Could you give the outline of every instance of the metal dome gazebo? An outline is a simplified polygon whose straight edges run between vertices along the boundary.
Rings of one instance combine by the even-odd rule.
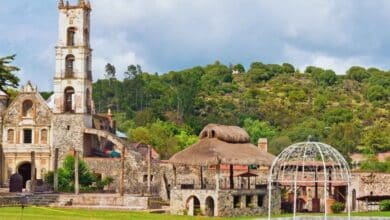
[[[321,200],[318,196],[318,188],[323,188],[323,205],[324,219],[326,220],[331,201],[334,202],[333,196],[337,197],[345,202],[348,215],[348,219],[350,219],[350,197],[351,175],[348,163],[340,153],[333,147],[324,143],[308,141],[291,145],[282,151],[275,159],[271,167],[268,179],[268,219],[271,219],[271,213],[272,187],[291,187],[292,190],[290,200],[293,195],[293,204],[286,202],[294,206],[292,207],[293,215],[293,219],[296,219],[298,200],[309,202],[308,196],[298,198],[298,188],[314,188],[315,196],[311,200],[312,212],[321,212]],[[343,189],[345,195],[338,190]],[[331,192],[334,188],[334,194]]]

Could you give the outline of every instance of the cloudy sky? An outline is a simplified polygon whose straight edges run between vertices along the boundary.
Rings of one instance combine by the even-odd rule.
[[[308,65],[314,65],[333,69],[341,75],[350,65],[373,66],[386,69],[390,68],[390,1],[384,0],[363,1],[355,0],[223,0],[91,0],[93,9],[92,18],[91,42],[93,49],[93,73],[95,79],[103,77],[105,64],[109,62],[117,66],[117,75],[121,78],[128,64],[140,64],[145,71],[163,73],[170,70],[178,70],[198,65],[204,65],[219,60],[224,63],[242,63],[247,66],[254,61],[261,61],[265,63],[279,63],[288,62],[301,69]],[[19,75],[23,82],[29,79],[42,90],[51,90],[54,67],[54,48],[57,38],[57,0],[1,0],[0,13],[0,56],[17,53],[17,59],[15,64],[21,68]]]

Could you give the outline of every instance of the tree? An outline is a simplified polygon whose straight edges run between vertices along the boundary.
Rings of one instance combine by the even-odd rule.
[[[325,123],[314,118],[308,118],[303,121],[303,122],[296,124],[292,127],[286,130],[284,135],[288,136],[289,138],[292,142],[296,142],[307,141],[309,137],[310,136],[313,140],[318,141],[322,140],[324,136],[325,124]]]
[[[367,93],[367,97],[371,102],[378,101],[382,101],[380,100],[386,101],[384,100],[388,99],[390,94],[387,94],[387,92],[382,86],[378,85],[374,85],[370,87],[369,86]]]
[[[269,124],[269,123],[251,119],[252,118],[248,118],[244,120],[244,128],[248,133],[253,144],[257,145],[258,139],[261,138],[266,138],[270,140],[277,134],[277,130],[270,125]]]
[[[74,190],[75,178],[75,172],[74,174],[75,166],[74,168],[75,161],[74,157],[69,155],[65,159],[62,167],[58,169],[58,177],[59,191],[64,192],[71,192]],[[79,182],[81,191],[89,191],[94,188],[91,187],[92,183],[96,181],[96,178],[83,160],[79,160]],[[51,171],[46,177],[46,181],[52,184],[53,182],[53,174]]]
[[[266,81],[270,79],[271,77],[271,76],[266,70],[258,68],[251,68],[248,72],[247,76],[250,82],[258,83],[262,81]]]
[[[368,71],[365,68],[357,66],[352,66],[346,73],[347,77],[350,79],[355,80],[359,82],[364,82],[362,81],[370,77],[370,75]]]
[[[360,144],[361,134],[361,130],[359,125],[354,123],[349,122],[345,122],[347,123],[334,124],[330,127],[329,132],[329,133],[326,139],[326,143],[327,143],[334,147],[339,151],[346,157],[348,158],[348,155],[356,151],[357,146]]]
[[[284,149],[292,144],[292,143],[289,137],[287,136],[278,136],[280,137],[275,137],[270,141],[268,151],[273,154],[276,155],[277,155]]]
[[[324,118],[327,123],[329,124],[347,122],[351,121],[351,120],[353,117],[352,111],[348,109],[345,109],[340,107],[338,108],[331,109],[324,114]]]
[[[9,64],[13,61],[14,61],[16,55],[10,55],[12,56],[1,57],[0,60],[0,90],[6,93],[7,93],[7,87],[11,87],[16,88],[19,84],[20,79],[18,77],[13,74],[13,72],[19,71],[19,68],[11,65]]]
[[[233,70],[238,72],[241,73],[245,73],[245,69],[243,65],[241,64],[236,64],[235,66],[234,64]]]
[[[109,63],[107,63],[105,67],[106,75],[105,75],[107,79],[111,79],[115,78],[116,72],[115,66]]]
[[[295,71],[295,70],[294,66],[288,63],[284,63],[282,64],[283,70],[283,72],[286,73],[294,73]]]
[[[372,126],[365,129],[362,136],[363,136],[361,140],[364,147],[366,149],[370,152],[375,154],[376,153],[389,151],[390,149],[390,125],[387,124],[389,123],[383,122],[378,122]]]
[[[127,67],[127,71],[123,74],[125,74],[125,78],[129,79],[134,78],[137,74],[138,73],[137,68],[135,65],[132,64]]]

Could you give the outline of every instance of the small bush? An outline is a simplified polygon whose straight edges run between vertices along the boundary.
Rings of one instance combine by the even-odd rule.
[[[390,200],[383,200],[382,201],[381,200],[379,204],[380,210],[381,211],[390,211]]]
[[[336,202],[331,205],[331,209],[333,212],[334,213],[342,213],[340,212],[344,211],[345,207],[344,203],[338,202]]]

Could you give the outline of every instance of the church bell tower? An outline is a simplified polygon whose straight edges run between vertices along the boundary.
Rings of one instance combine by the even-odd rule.
[[[54,79],[54,102],[53,111],[54,115],[52,124],[53,128],[53,147],[59,149],[60,157],[61,161],[70,150],[75,150],[81,153],[81,155],[86,154],[86,147],[90,141],[90,137],[84,134],[85,128],[92,128],[92,114],[94,111],[92,101],[92,81],[91,64],[92,50],[90,46],[90,20],[91,6],[89,1],[80,0],[76,3],[72,4],[67,1],[59,0],[58,6],[59,14],[58,41],[55,48],[56,54],[56,63]]]
[[[61,0],[58,5],[59,11],[58,41],[56,47],[56,64],[54,80],[54,107],[53,112],[59,114],[65,113],[70,114],[74,113],[79,114],[91,114],[92,110],[92,83],[91,62],[92,50],[89,43],[90,35],[90,16],[91,8],[90,3],[83,0],[78,0],[77,5],[71,5],[68,1],[65,3]]]

